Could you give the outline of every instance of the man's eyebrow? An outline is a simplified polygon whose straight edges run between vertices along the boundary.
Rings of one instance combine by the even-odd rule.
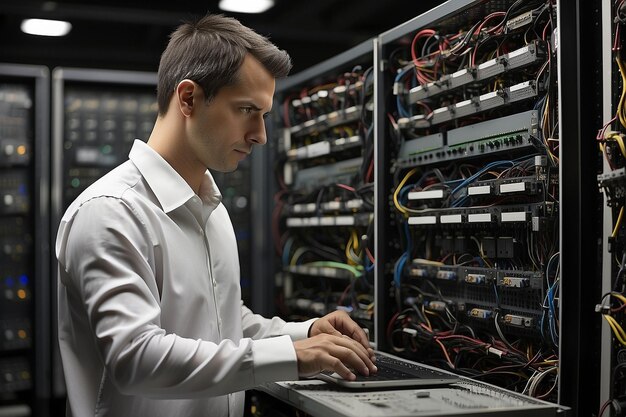
[[[237,101],[237,103],[238,106],[245,106],[250,107],[254,110],[256,111],[260,111],[263,109],[262,108],[255,104],[253,101],[249,100],[241,100]]]
[[[259,112],[263,112],[263,108],[258,106],[254,101],[247,99],[244,99],[237,101],[237,105],[240,106],[250,107],[253,111]],[[268,111],[263,113],[263,117],[264,117],[268,116],[271,112],[272,110],[271,107]]]

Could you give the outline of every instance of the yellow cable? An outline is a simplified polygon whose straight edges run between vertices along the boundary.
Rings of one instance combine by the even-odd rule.
[[[625,147],[623,139],[621,135],[617,134],[615,139],[617,142],[619,146],[623,156],[626,157],[626,147]]]
[[[358,253],[359,245],[359,239],[356,230],[352,230],[350,238],[346,246],[345,251],[346,257],[348,264],[352,265],[356,265],[360,264],[360,257]]]
[[[624,304],[626,304],[626,297],[619,293],[615,292],[611,292],[611,296],[612,296],[619,299]]]
[[[610,132],[605,138],[605,140],[611,140],[616,141],[618,145],[623,156],[626,157],[626,147],[624,143],[623,137],[620,133],[614,132]]]
[[[624,206],[623,205],[620,209],[616,223],[612,232],[611,237],[616,237],[622,222],[624,210]]]
[[[359,249],[359,240],[358,235],[355,228],[352,231],[352,236],[353,242],[352,244],[355,251],[355,253],[357,253],[358,255]]]
[[[619,99],[617,112],[620,122],[622,126],[626,127],[626,118],[623,113],[624,109],[624,101],[626,98],[626,77],[624,65],[620,58],[619,53],[616,57],[616,62],[617,62],[622,80],[622,93]]]
[[[353,263],[351,257],[350,248],[352,244],[353,236],[351,235],[346,245],[345,246],[345,251],[346,259],[347,263],[351,265]]]
[[[416,167],[407,173],[407,174],[402,180],[396,188],[394,192],[393,197],[394,204],[398,210],[399,211],[405,215],[405,216],[408,215],[408,210],[399,203],[398,199],[398,195],[400,191],[411,176],[415,174],[416,171],[417,173],[418,168]]]
[[[604,319],[605,318],[612,329],[615,336],[618,340],[623,346],[626,346],[626,333],[624,330],[614,318],[609,315],[605,314],[603,314]]]
[[[421,308],[424,318],[426,321],[428,327],[432,332],[432,326],[427,316],[426,317],[426,313],[424,305],[422,304]]]

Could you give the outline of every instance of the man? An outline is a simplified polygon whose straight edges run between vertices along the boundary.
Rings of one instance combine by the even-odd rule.
[[[235,20],[219,15],[207,15],[196,23],[183,24],[172,35],[158,68],[158,117],[147,144],[136,140],[127,161],[87,189],[68,209],[61,222],[55,247],[59,262],[59,339],[68,392],[67,416],[168,416],[242,416],[244,390],[269,381],[291,380],[331,369],[349,379],[356,378],[351,369],[366,375],[376,370],[365,333],[344,313],[336,312],[320,319],[302,323],[286,323],[278,318],[266,319],[252,313],[240,301],[238,255],[233,229],[217,188],[207,168],[225,172],[234,170],[255,146],[266,143],[264,116],[270,111],[276,78],[286,76],[291,66],[289,55]]]

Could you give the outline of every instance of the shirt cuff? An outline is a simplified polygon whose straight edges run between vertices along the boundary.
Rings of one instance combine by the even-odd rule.
[[[256,340],[252,340],[252,355],[254,363],[254,381],[256,385],[268,382],[289,381],[298,380],[297,358],[294,346],[292,341],[288,335]]]
[[[309,337],[308,334],[309,330],[312,325],[318,318],[314,318],[303,322],[288,322],[284,325],[282,333],[290,336],[293,341],[305,339]]]

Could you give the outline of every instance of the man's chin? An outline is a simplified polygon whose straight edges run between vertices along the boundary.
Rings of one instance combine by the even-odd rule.
[[[209,168],[213,171],[221,173],[228,173],[236,171],[238,167],[238,163],[233,166],[224,166],[217,168]]]

